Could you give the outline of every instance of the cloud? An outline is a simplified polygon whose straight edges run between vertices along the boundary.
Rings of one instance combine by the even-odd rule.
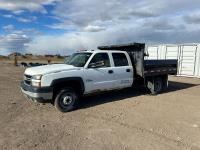
[[[155,17],[159,15],[157,14],[156,14],[153,12],[146,10],[133,10],[135,9],[131,10],[128,12],[128,15],[132,15],[133,16],[146,18],[151,17]]]
[[[79,50],[86,49],[96,49],[98,45],[101,45],[107,43],[112,43],[113,39],[109,40],[109,37],[103,33],[99,32],[98,36],[97,37],[96,32],[81,32],[79,33],[66,33],[61,35],[53,36],[52,35],[46,36],[47,35],[38,36],[35,38],[29,43],[28,44],[28,51],[32,52],[33,53],[40,53],[44,54],[49,53],[55,54],[57,53],[61,54],[65,54],[65,55]]]
[[[119,26],[135,26],[134,23],[136,23],[139,19],[143,19],[143,20],[156,17],[160,15],[156,12],[152,10],[156,9],[151,9],[151,11],[148,9],[146,9],[146,4],[145,6],[140,2],[133,0],[135,1],[115,0],[109,0],[111,1],[103,0],[92,0],[94,1],[88,0],[71,0],[67,1],[63,1],[59,3],[56,5],[54,10],[53,11],[54,16],[58,21],[58,23],[51,24],[46,26],[52,29],[57,29],[70,30],[76,32],[97,32],[110,29],[115,28]]]
[[[200,26],[196,25],[200,23],[199,10],[200,0],[177,0],[173,1],[163,0],[108,0],[59,0],[32,0],[28,1],[24,0],[15,1],[15,3],[10,0],[0,0],[0,9],[9,10],[13,12],[12,14],[4,14],[3,16],[7,18],[16,19],[21,22],[28,23],[35,20],[40,20],[39,16],[35,19],[28,17],[24,18],[24,15],[19,15],[25,11],[31,11],[44,13],[47,11],[44,6],[47,5],[53,5],[48,15],[46,14],[42,14],[47,16],[51,15],[54,19],[49,18],[46,24],[36,24],[42,29],[48,28],[44,35],[35,30],[29,32],[24,29],[12,29],[12,26],[5,26],[3,30],[7,30],[8,34],[26,35],[29,39],[26,44],[25,50],[36,53],[60,53],[64,54],[79,49],[96,49],[96,47],[100,45],[125,43],[134,42],[157,43],[179,43],[200,42],[199,38]],[[4,5],[9,3],[8,7],[1,6],[2,2]],[[13,13],[19,13],[17,15]],[[11,7],[10,2],[13,6]]]
[[[8,24],[10,25],[3,26],[2,29],[9,34],[19,34],[23,35],[21,34],[25,35],[29,35],[29,37],[38,35],[42,35],[42,32],[39,31],[33,28],[20,29],[16,29],[14,25],[12,24]]]
[[[4,14],[6,15],[2,15],[3,17],[8,18],[13,18],[13,15],[9,14]]]
[[[135,0],[108,0],[110,1],[104,0],[70,0],[66,1],[62,1],[56,5],[55,10],[52,12],[59,18],[61,22],[68,20],[68,22],[78,26],[83,26],[85,27],[89,25],[93,25],[95,21],[104,22],[110,20],[116,21],[121,18],[124,19],[145,19],[163,16],[163,17],[174,16],[190,12],[193,10],[198,9],[200,2],[199,0],[190,0],[192,1],[184,0],[169,1],[167,0],[143,0],[139,1]]]
[[[0,0],[0,9],[5,10],[11,11],[16,14],[19,14],[25,10],[32,12],[36,12],[47,13],[46,9],[45,9],[44,5],[51,5],[58,1],[61,1],[59,0],[27,0],[29,1],[25,0]]]
[[[188,1],[185,0],[173,2],[173,7],[169,1],[157,1],[159,0],[140,1],[110,0],[109,2],[105,0],[100,1],[96,0],[91,1],[87,0],[70,0],[58,3],[53,11],[54,16],[58,19],[59,23],[52,24],[47,26],[53,29],[63,29],[67,30],[71,29],[72,31],[57,35],[41,35],[34,37],[32,41],[27,44],[29,51],[36,53],[60,53],[64,54],[81,49],[96,49],[100,45],[125,43],[134,42],[157,43],[167,43],[200,42],[197,33],[200,33],[200,28],[196,28],[196,31],[190,26],[185,23],[184,17],[188,12],[190,10],[188,6],[195,8],[198,2],[194,0],[195,5],[190,6]],[[185,9],[184,13],[181,12]]]
[[[88,0],[71,0],[67,1],[62,1],[56,5],[53,11],[54,15],[60,22],[47,26],[53,29],[72,29],[75,31],[80,31],[91,32],[90,28],[95,27],[103,27],[103,30],[106,30],[110,28],[114,28],[120,25],[123,26],[135,26],[135,23],[139,23],[141,28],[146,22],[150,24],[159,30],[169,30],[175,28],[182,22],[184,27],[184,19],[181,17],[191,12],[191,9],[197,9],[200,4],[200,0],[194,0],[190,1],[186,0],[177,0],[172,2],[167,0],[159,1],[161,0],[143,0],[139,1],[135,0],[92,0],[94,1]],[[174,22],[173,18],[178,18],[179,23]],[[173,24],[169,23],[168,24],[169,20],[173,20]],[[164,24],[159,23],[165,20]]]
[[[67,33],[56,35],[47,35],[49,36],[44,35],[35,37],[28,45],[28,50],[35,53],[54,53],[67,54],[77,51],[75,50],[88,49],[96,49],[100,45],[118,44],[136,42],[142,42],[150,44],[169,43],[189,43],[200,42],[199,37],[200,31],[200,27],[196,28],[187,26],[182,19],[182,17],[169,18],[166,20],[160,17],[148,20],[135,20],[134,22],[131,20],[126,20],[122,23],[116,24],[113,26],[107,26],[106,30],[102,30],[99,32],[80,31]]]
[[[41,36],[42,34],[41,32],[37,31],[38,30],[32,28],[22,29],[20,30],[15,28],[15,26],[11,24],[7,25],[2,27],[2,28],[6,33],[5,35],[1,35],[0,38],[0,48],[1,54],[5,53],[8,54],[12,52],[26,52],[28,47],[28,43],[30,43],[31,42],[33,37],[37,36]]]
[[[1,28],[7,32],[10,32],[14,30],[15,26],[14,28],[14,25],[11,24],[9,25],[4,26]]]
[[[18,22],[27,23],[33,22],[37,20],[38,18],[35,16],[21,17],[17,15],[5,14],[0,16],[3,16],[5,18],[14,19],[18,21]]]
[[[56,23],[44,25],[47,27],[52,29],[56,29],[71,30],[75,30],[73,29],[77,28],[77,26],[73,24],[69,21],[68,20],[64,20],[63,22]]]
[[[106,29],[104,28],[106,27],[96,26],[89,25],[83,29],[86,31],[91,32],[98,32]]]
[[[0,50],[18,51],[21,52],[25,51],[27,47],[26,48],[26,44],[30,42],[30,40],[26,35],[20,34],[9,34],[5,36],[0,36]]]
[[[184,20],[188,23],[191,24],[200,24],[200,11],[196,11],[198,12],[192,12],[191,14],[184,16]]]
[[[21,17],[16,17],[16,19],[17,21],[25,23],[29,23],[37,20],[37,17],[33,16],[27,18]]]

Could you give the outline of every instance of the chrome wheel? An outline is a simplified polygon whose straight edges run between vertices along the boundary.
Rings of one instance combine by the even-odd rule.
[[[72,95],[68,95],[70,94],[66,95],[63,95],[62,100],[63,98],[63,104],[66,105],[70,105],[71,104],[73,100]]]

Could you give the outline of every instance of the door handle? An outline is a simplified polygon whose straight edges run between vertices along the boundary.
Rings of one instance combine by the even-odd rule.
[[[108,73],[111,74],[113,73],[113,70],[109,70]]]
[[[130,69],[126,69],[126,72],[130,72],[131,70]]]

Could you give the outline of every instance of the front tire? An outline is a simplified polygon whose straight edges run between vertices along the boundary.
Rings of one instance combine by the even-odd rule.
[[[61,90],[60,90],[57,95],[54,102],[54,106],[57,107],[55,108],[61,112],[68,112],[73,110],[77,107],[78,103],[78,96],[75,90],[71,88],[65,88]]]

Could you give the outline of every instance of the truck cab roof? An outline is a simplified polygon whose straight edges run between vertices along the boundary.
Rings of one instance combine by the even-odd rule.
[[[108,53],[112,52],[116,52],[120,53],[118,52],[125,53],[125,51],[115,50],[100,50],[96,49],[98,50],[91,50],[81,51],[78,53],[83,53],[81,52],[85,53],[83,52],[94,53],[101,52],[101,53],[105,52]]]

